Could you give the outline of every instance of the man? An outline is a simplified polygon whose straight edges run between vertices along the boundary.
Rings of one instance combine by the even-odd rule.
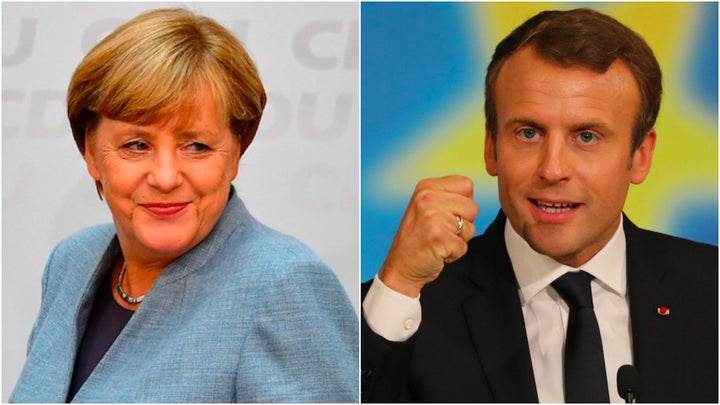
[[[502,210],[483,235],[472,239],[478,208],[472,200],[472,181],[459,175],[424,180],[417,185],[384,264],[373,282],[363,285],[362,401],[512,402],[623,401],[615,382],[618,367],[632,363],[640,377],[628,387],[640,401],[718,402],[717,247],[638,229],[622,212],[629,186],[643,182],[650,169],[657,135],[653,127],[660,107],[661,71],[651,49],[638,35],[610,17],[588,9],[542,12],[520,26],[497,46],[486,76],[486,134],[484,159],[488,173],[497,177]],[[577,304],[563,285],[580,276],[591,304]]]

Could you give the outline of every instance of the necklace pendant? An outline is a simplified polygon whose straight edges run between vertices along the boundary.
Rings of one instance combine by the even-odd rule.
[[[142,295],[137,297],[133,297],[129,295],[123,290],[122,286],[122,282],[123,278],[126,268],[126,264],[124,262],[118,277],[117,289],[118,293],[123,300],[128,303],[132,305],[139,304],[141,303],[145,296],[146,295]]]

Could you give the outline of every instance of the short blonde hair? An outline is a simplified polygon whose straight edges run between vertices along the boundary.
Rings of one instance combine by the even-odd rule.
[[[86,138],[96,126],[102,116],[139,125],[146,125],[158,122],[177,112],[190,111],[195,107],[196,97],[201,88],[209,88],[232,133],[239,137],[241,155],[247,149],[257,131],[266,101],[266,95],[255,65],[240,42],[226,29],[213,20],[184,9],[157,9],[139,15],[119,27],[100,42],[88,53],[75,70],[67,92],[67,112],[74,138],[80,153],[85,154]],[[180,114],[189,121],[192,114]]]

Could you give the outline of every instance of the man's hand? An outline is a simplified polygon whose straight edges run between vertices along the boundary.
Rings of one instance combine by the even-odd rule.
[[[424,179],[418,183],[397,231],[388,255],[378,275],[384,284],[395,291],[414,298],[418,296],[423,286],[437,278],[444,265],[462,257],[467,252],[467,242],[475,233],[474,221],[478,213],[478,207],[473,200],[473,183],[468,177],[456,175],[439,178]],[[462,225],[460,232],[457,232],[461,221]]]

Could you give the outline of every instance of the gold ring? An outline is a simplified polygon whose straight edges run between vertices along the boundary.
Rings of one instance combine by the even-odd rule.
[[[464,220],[462,217],[458,216],[456,216],[457,226],[455,232],[456,235],[460,235],[462,232],[464,225]]]

